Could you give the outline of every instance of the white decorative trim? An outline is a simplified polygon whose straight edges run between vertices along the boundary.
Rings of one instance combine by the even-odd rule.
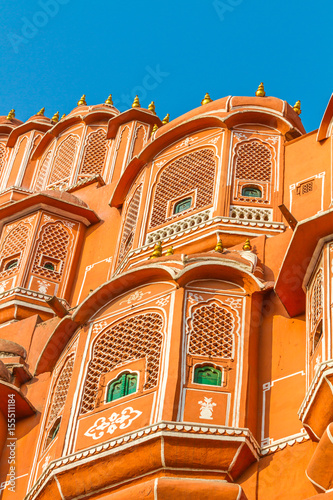
[[[211,210],[206,210],[206,211],[198,213],[194,215],[180,220],[172,224],[170,224],[157,231],[152,232],[147,234],[146,239],[146,245],[155,242],[171,237],[175,235],[184,234],[184,232],[190,230],[199,225],[211,219]]]
[[[14,295],[19,295],[28,296],[37,299],[45,301],[45,300],[50,298],[52,296],[45,294],[44,294],[26,289],[21,287],[17,287],[0,294],[0,299]],[[58,299],[64,306],[68,308],[70,307],[68,303],[65,299],[58,298]],[[50,308],[49,310],[48,308],[49,312],[51,312]]]
[[[273,220],[273,210],[271,209],[256,208],[245,206],[238,206],[230,205],[230,217],[236,219],[248,220],[252,221],[261,222],[269,222]]]

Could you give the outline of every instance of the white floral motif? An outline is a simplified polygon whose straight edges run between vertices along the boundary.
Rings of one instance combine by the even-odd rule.
[[[95,323],[93,328],[93,332],[94,334],[98,333],[102,330],[107,326],[107,322],[105,321],[100,321],[102,322]]]
[[[135,292],[129,296],[129,298],[125,301],[123,301],[119,304],[121,304],[125,302],[128,304],[132,304],[131,303],[142,299],[144,295],[152,293],[149,291],[147,292],[137,291]]]
[[[271,144],[275,144],[277,143],[279,139],[278,136],[274,136],[270,137],[267,137],[266,140],[267,141],[269,142],[270,141],[273,143]]]
[[[230,307],[234,308],[236,309],[241,308],[242,304],[242,299],[237,299],[230,297],[224,300],[226,301],[224,302],[229,303]]]
[[[157,161],[156,165],[158,168],[162,167],[166,162],[166,160],[162,160],[158,162]]]
[[[142,414],[142,411],[135,410],[131,407],[127,407],[119,414],[115,412],[111,414],[109,418],[103,417],[98,418],[95,422],[85,433],[86,436],[91,437],[95,440],[104,437],[105,432],[111,435],[118,429],[124,429],[130,426],[132,422]]]
[[[248,136],[242,133],[236,133],[234,134],[237,139],[239,140],[243,139],[247,139],[248,137]]]
[[[47,221],[54,222],[55,220],[55,219],[47,215],[44,215],[44,221],[49,222]]]
[[[212,139],[209,141],[209,144],[216,144],[218,142],[219,138],[220,137],[216,137]]]
[[[316,363],[314,369],[315,372],[317,372],[317,370],[318,370],[321,363],[321,355],[318,355],[316,359]]]
[[[191,138],[187,137],[184,141],[176,146],[176,149],[183,147],[187,147],[198,139],[198,137]]]
[[[68,221],[63,221],[65,226],[66,226],[70,229],[72,229],[75,225],[76,224]]]
[[[160,306],[164,306],[168,304],[169,302],[170,297],[165,297],[163,298],[162,298],[156,301],[156,304]]]
[[[7,285],[10,280],[4,280],[6,281],[2,281],[0,284],[0,293],[3,293],[5,290]]]
[[[200,301],[203,301],[203,297],[201,295],[193,293],[189,293],[189,296],[188,301],[192,304],[196,303]]]
[[[48,288],[52,284],[44,280],[37,280],[38,286],[38,290],[40,293],[47,294],[48,292]]]
[[[199,401],[198,404],[201,405],[199,418],[202,419],[213,419],[212,415],[214,406],[216,406],[216,403],[212,402],[212,398],[210,398],[204,397],[204,401]]]

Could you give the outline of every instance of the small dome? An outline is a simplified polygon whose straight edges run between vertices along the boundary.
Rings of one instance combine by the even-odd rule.
[[[32,116],[26,121],[28,122],[33,121],[37,121],[49,124],[51,123],[51,119],[45,116],[36,114]]]
[[[13,120],[9,120],[8,121],[7,116],[0,116],[0,125],[6,125],[16,127],[19,125],[21,125],[23,122],[15,118],[11,119]]]

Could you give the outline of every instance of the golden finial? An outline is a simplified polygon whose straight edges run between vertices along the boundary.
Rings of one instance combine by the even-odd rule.
[[[156,123],[153,127],[151,135],[152,134],[154,134],[158,129],[159,128],[157,124]]]
[[[264,88],[264,86],[263,82],[261,82],[255,94],[256,96],[261,97],[265,97],[266,95]]]
[[[219,253],[223,253],[223,246],[221,238],[219,236],[219,239],[215,247],[214,251]]]
[[[58,123],[59,121],[59,112],[57,111],[51,119],[52,122],[54,123]]]
[[[250,243],[250,240],[248,239],[246,239],[245,244],[243,246],[243,250],[248,251],[249,251],[253,248],[252,247]]]
[[[13,109],[11,109],[7,116],[7,120],[13,120],[11,119],[15,118],[15,110]]]
[[[83,105],[87,105],[86,102],[86,95],[82,95],[81,99],[79,100],[77,104],[78,106]]]
[[[66,114],[64,114],[61,116],[61,120],[63,120],[66,116]]]
[[[293,108],[295,112],[299,115],[301,114],[301,102],[299,99],[295,104]]]
[[[105,104],[113,106],[112,94],[110,94],[107,99],[106,98]]]
[[[45,107],[41,108],[41,109],[37,114],[37,116],[44,116],[45,111]]]
[[[163,120],[162,123],[164,125],[168,123],[169,123],[170,116],[169,113],[168,113]]]
[[[152,112],[154,114],[156,114],[155,109],[155,104],[153,100],[149,105],[148,108],[148,110]]]
[[[174,250],[172,245],[167,251],[166,254],[166,256],[170,256],[174,254]]]
[[[150,255],[150,259],[157,258],[161,257],[162,253],[162,246],[160,242],[157,242],[159,243],[155,244],[153,252],[151,256]]]
[[[208,93],[206,93],[204,98],[201,102],[201,105],[204,105],[209,103],[213,101]]]
[[[132,106],[132,108],[141,107],[138,96],[137,94],[136,97],[134,99]]]

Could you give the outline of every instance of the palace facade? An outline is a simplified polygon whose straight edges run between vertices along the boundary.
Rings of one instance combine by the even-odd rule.
[[[136,96],[131,109],[120,113],[113,105],[111,96],[101,105],[88,105],[84,95],[68,116],[47,118],[42,110],[23,123],[15,117],[14,109],[0,119],[0,474],[1,500],[73,500],[182,499],[275,500],[333,499],[333,166],[333,96],[329,102],[318,130],[306,134],[300,118],[300,101],[293,106],[280,99],[266,96],[262,83],[253,97],[230,96],[212,101],[207,93],[199,107],[173,120],[157,118],[154,102],[144,109]]]

